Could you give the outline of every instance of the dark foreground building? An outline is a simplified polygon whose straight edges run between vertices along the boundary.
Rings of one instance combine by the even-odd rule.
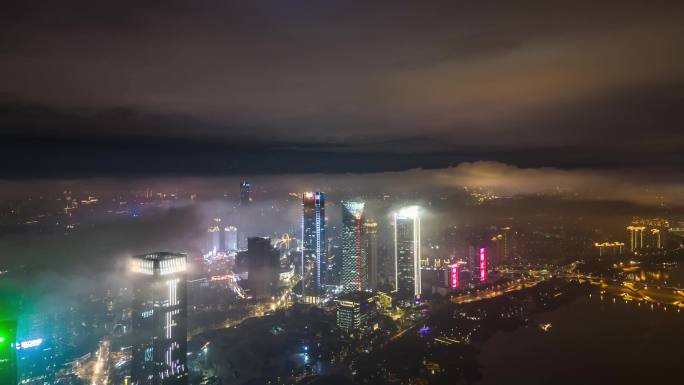
[[[270,238],[256,237],[250,237],[248,240],[247,261],[248,269],[248,287],[252,292],[254,299],[267,299],[274,295],[277,288],[280,268],[278,251],[271,246]]]
[[[131,385],[186,385],[188,380],[187,353],[187,331],[186,256],[182,254],[160,252],[133,257],[131,270],[134,277],[133,288],[134,292],[132,333],[133,337],[133,356],[131,366]]]

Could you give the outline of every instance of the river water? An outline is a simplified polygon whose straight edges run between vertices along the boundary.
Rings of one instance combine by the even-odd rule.
[[[652,307],[646,303],[625,302],[618,298],[614,301],[612,296],[599,296],[598,289],[590,296],[581,296],[568,305],[549,312],[535,315],[530,327],[520,328],[513,332],[500,332],[484,344],[479,359],[483,379],[477,384],[641,384],[684,384],[684,310],[679,311],[672,307],[657,306]],[[684,287],[684,267],[680,266],[668,271],[660,271],[660,277],[668,276],[668,285]],[[546,332],[535,325],[551,322],[551,328]]]

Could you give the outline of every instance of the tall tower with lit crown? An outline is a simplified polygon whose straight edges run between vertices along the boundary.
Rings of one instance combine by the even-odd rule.
[[[397,292],[406,297],[415,297],[420,296],[421,292],[420,257],[420,215],[418,206],[411,206],[402,209],[394,214],[394,231],[395,267],[395,279]]]
[[[160,252],[132,257],[131,270],[134,277],[132,315],[132,327],[133,347],[131,367],[131,385],[186,385],[188,380],[187,355],[187,312],[186,275],[187,257],[183,254]]]

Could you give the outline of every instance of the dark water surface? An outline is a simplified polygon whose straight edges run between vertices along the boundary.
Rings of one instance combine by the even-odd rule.
[[[684,384],[684,311],[678,311],[672,306],[667,307],[633,302],[626,303],[618,298],[614,301],[612,296],[600,297],[598,289],[590,296],[583,296],[568,305],[550,312],[536,315],[529,326],[515,331],[498,333],[484,345],[479,360],[483,377],[480,384]],[[669,271],[669,278],[682,277],[682,266]],[[536,326],[542,323],[551,323],[552,327],[546,333]],[[673,287],[682,283],[671,280]]]

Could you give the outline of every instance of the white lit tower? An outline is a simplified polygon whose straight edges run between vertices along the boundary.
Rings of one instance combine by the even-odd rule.
[[[418,206],[408,206],[394,213],[394,229],[395,273],[396,291],[405,297],[418,297],[421,293],[420,254],[421,231],[420,228],[420,210]]]
[[[231,251],[233,252],[238,250],[238,229],[234,226],[226,226],[224,229],[225,233],[226,251]]]
[[[131,269],[133,280],[132,335],[131,385],[186,385],[188,381],[187,354],[187,310],[186,277],[187,257],[183,254],[160,252],[132,257]]]

